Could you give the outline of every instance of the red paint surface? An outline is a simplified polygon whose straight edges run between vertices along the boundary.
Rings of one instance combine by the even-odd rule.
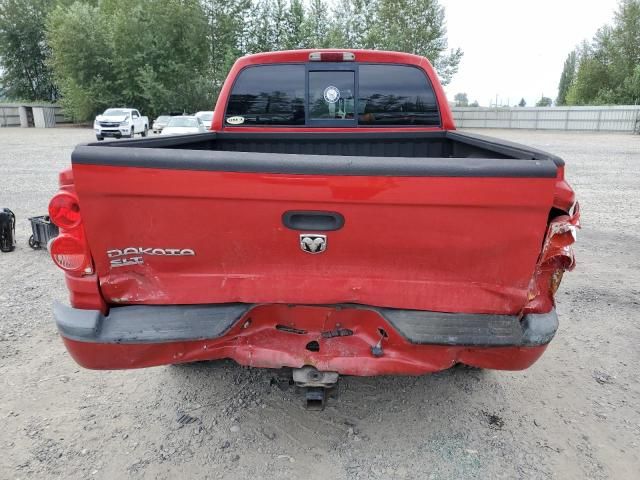
[[[522,311],[544,237],[548,215],[553,201],[555,178],[505,178],[369,177],[291,175],[170,170],[83,165],[74,165],[74,174],[88,240],[103,295],[107,303],[149,304],[250,303],[328,304],[349,303],[433,311],[513,314]],[[299,248],[299,232],[285,228],[281,219],[286,210],[338,211],[346,218],[343,229],[327,233],[328,246],[324,254],[310,255]],[[112,268],[106,251],[130,247],[189,248],[197,255],[181,257],[145,256],[143,265]]]
[[[483,368],[518,370],[527,368],[541,356],[546,347],[506,347],[484,348],[414,345],[400,336],[376,311],[356,309],[336,309],[325,307],[271,305],[255,307],[221,339],[153,344],[103,344],[85,343],[63,338],[67,348],[75,360],[84,367],[94,369],[121,369],[147,367],[167,364],[227,358],[232,359],[242,365],[267,368],[314,366],[322,371],[335,371],[341,374],[363,376],[396,374],[405,375],[418,375],[446,369],[457,363],[462,363]],[[324,339],[321,333],[338,329],[351,329],[354,335]],[[380,327],[389,335],[382,341],[383,357],[373,357],[370,348],[381,340]],[[276,330],[275,325],[283,325],[306,331],[305,335]],[[311,352],[305,348],[310,341],[317,341],[320,346],[319,352]]]

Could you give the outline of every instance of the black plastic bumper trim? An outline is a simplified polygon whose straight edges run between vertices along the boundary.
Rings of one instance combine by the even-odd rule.
[[[522,317],[513,315],[473,314],[447,313],[407,310],[379,309],[380,313],[391,323],[394,328],[410,342],[416,344],[429,344],[465,346],[484,346],[488,347],[503,346],[539,346],[549,343],[556,333],[558,326],[558,319],[555,310],[542,314],[529,314]]]
[[[242,303],[203,305],[152,306],[144,305],[114,307],[106,316],[96,310],[82,310],[56,303],[54,307],[54,317],[60,333],[65,337],[79,341],[101,343],[161,343],[220,338],[255,305]],[[523,317],[506,315],[446,313],[382,308],[358,305],[343,305],[339,308],[355,308],[374,310],[387,320],[396,331],[413,344],[488,347],[511,346],[540,346],[550,342],[558,329],[558,320],[555,310],[542,314],[528,314]]]
[[[112,308],[107,316],[96,310],[82,310],[56,303],[54,307],[54,316],[58,329],[64,337],[85,342],[106,343],[160,343],[218,338],[226,333],[253,305],[236,303],[230,304],[202,305],[151,306],[145,305],[125,306]]]

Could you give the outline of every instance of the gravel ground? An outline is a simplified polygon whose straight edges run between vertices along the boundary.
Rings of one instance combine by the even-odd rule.
[[[58,337],[51,315],[51,301],[67,299],[63,279],[44,251],[33,251],[26,245],[30,230],[27,217],[46,213],[48,199],[56,192],[57,173],[68,164],[73,145],[93,139],[90,129],[29,130],[0,128],[0,205],[12,208],[17,216],[18,250],[0,258],[0,478],[324,478],[560,478],[637,478],[640,467],[640,388],[638,369],[640,358],[640,137],[628,135],[502,131],[481,132],[547,149],[566,159],[568,177],[578,194],[584,216],[577,249],[578,268],[566,276],[557,299],[561,328],[543,358],[526,372],[477,371],[459,368],[424,377],[342,378],[339,399],[331,402],[324,412],[305,412],[300,396],[272,371],[243,368],[227,361],[140,370],[95,372],[82,369],[71,360]]]

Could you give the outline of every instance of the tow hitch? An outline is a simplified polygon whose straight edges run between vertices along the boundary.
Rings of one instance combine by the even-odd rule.
[[[305,398],[305,408],[309,410],[314,410],[318,411],[323,410],[325,406],[327,393],[336,387],[338,379],[338,372],[322,372],[311,366],[306,366],[301,368],[293,369],[293,380],[296,386],[304,390]]]

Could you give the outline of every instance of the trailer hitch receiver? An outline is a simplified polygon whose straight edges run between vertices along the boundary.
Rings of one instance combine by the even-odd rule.
[[[338,380],[338,372],[322,372],[311,366],[306,366],[301,368],[293,369],[293,379],[297,387],[304,389],[305,399],[305,407],[309,410],[323,410],[325,406],[327,391],[335,387]]]

